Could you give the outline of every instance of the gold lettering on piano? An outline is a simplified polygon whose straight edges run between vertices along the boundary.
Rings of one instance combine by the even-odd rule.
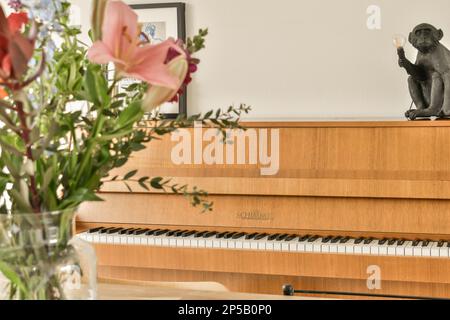
[[[265,221],[269,221],[273,220],[273,216],[271,213],[267,213],[255,211],[250,211],[252,212],[241,212],[237,213],[237,218],[243,220],[252,220]]]

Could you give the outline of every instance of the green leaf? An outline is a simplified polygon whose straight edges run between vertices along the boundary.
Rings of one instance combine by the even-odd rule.
[[[144,112],[141,107],[141,101],[136,101],[129,105],[124,111],[120,113],[119,118],[118,117],[116,128],[123,128],[132,125],[142,118],[144,114]]]
[[[26,292],[26,287],[23,283],[18,274],[6,263],[2,261],[0,261],[0,272],[14,284],[18,287],[20,291],[25,292]]]
[[[139,170],[134,170],[129,172],[124,176],[124,180],[128,180],[134,176],[135,176],[138,171]]]
[[[161,177],[155,177],[157,178],[153,178],[150,183],[151,187],[158,190],[163,190],[164,188],[161,183],[162,183],[163,178]]]

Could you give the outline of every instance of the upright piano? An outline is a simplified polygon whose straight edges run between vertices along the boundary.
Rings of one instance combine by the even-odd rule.
[[[158,281],[216,281],[237,292],[280,294],[282,286],[288,283],[301,290],[346,292],[423,297],[450,298],[450,121],[336,121],[328,122],[307,121],[303,122],[250,122],[242,124],[256,134],[259,141],[267,135],[269,150],[274,138],[269,132],[279,132],[279,167],[275,175],[261,175],[261,163],[250,162],[250,147],[255,137],[250,134],[244,135],[246,162],[236,160],[234,164],[175,164],[171,155],[178,142],[168,136],[150,143],[146,149],[135,154],[125,166],[113,173],[122,176],[134,169],[139,169],[137,176],[169,177],[178,183],[196,186],[209,192],[209,199],[214,202],[213,211],[208,213],[193,207],[184,197],[155,190],[145,190],[136,183],[130,183],[131,191],[121,182],[105,183],[99,195],[106,201],[85,203],[79,210],[76,229],[80,237],[93,243],[97,251],[99,276],[106,278]],[[240,146],[235,142],[235,157]]]

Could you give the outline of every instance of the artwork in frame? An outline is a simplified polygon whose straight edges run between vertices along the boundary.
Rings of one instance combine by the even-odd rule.
[[[171,37],[175,39],[181,39],[186,42],[185,3],[178,2],[176,3],[162,3],[140,4],[129,5],[134,9],[138,16],[138,19],[143,31],[152,43],[159,43]],[[175,118],[181,114],[187,114],[187,93],[185,89],[184,94],[180,96],[179,102],[171,103],[166,103],[159,107],[159,112],[166,118]],[[130,84],[137,81],[130,79],[125,79],[119,85],[119,92],[121,87],[126,87]]]

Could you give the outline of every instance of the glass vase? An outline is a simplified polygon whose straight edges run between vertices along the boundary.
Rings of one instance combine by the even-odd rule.
[[[0,214],[0,299],[27,300],[87,300],[96,299],[97,284],[96,279],[96,257],[94,248],[88,243],[73,235],[73,229],[76,209],[62,211],[33,214]]]

